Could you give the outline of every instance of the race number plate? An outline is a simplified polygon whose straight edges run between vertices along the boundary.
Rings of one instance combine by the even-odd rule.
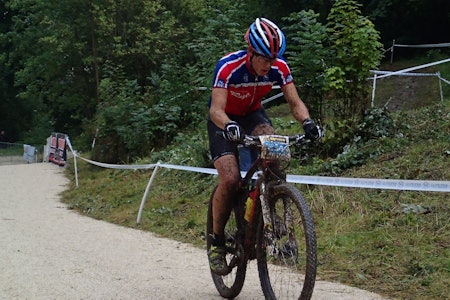
[[[287,136],[273,135],[264,135],[259,137],[261,142],[262,148],[261,153],[261,157],[265,159],[276,159],[284,161],[289,161],[290,157],[289,140]]]

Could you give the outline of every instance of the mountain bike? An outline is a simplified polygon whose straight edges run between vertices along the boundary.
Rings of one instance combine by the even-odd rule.
[[[240,181],[240,185],[233,202],[233,208],[225,229],[225,236],[227,253],[226,258],[230,273],[222,276],[211,271],[212,278],[220,295],[225,298],[234,298],[241,292],[245,279],[248,261],[256,259],[261,287],[266,299],[310,299],[314,288],[317,268],[316,239],[313,218],[307,202],[301,192],[286,181],[285,170],[291,158],[290,147],[295,144],[300,145],[310,142],[304,135],[286,136],[275,135],[257,136],[250,136],[246,135],[241,145],[258,149],[258,156],[244,177]],[[211,246],[213,233],[212,204],[213,192],[210,199],[207,216],[207,251]]]

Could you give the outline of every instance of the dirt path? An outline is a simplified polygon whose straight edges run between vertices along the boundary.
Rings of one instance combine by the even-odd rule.
[[[220,299],[212,282],[208,269],[205,251],[185,244],[157,237],[151,233],[122,227],[85,217],[69,210],[59,201],[58,194],[66,188],[67,180],[58,166],[47,163],[0,166],[0,299],[178,299]],[[313,299],[383,299],[378,295],[338,284],[318,281],[314,294]],[[256,268],[252,263],[248,272],[248,278],[238,299],[262,299]]]

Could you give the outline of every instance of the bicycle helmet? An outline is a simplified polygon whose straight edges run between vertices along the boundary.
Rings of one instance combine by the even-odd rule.
[[[254,23],[251,24],[245,35],[245,39],[249,45],[249,49],[257,53],[266,57],[273,58],[280,56],[284,53],[286,46],[286,42],[285,37],[281,30],[271,21],[265,18],[257,18]]]

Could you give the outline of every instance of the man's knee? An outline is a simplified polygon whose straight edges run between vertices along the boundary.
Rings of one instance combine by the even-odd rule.
[[[239,177],[237,176],[224,176],[220,182],[228,191],[236,191],[239,185]]]
[[[252,135],[259,135],[270,134],[274,134],[275,132],[274,128],[269,124],[263,123],[265,124],[260,124],[255,127],[252,133]]]

